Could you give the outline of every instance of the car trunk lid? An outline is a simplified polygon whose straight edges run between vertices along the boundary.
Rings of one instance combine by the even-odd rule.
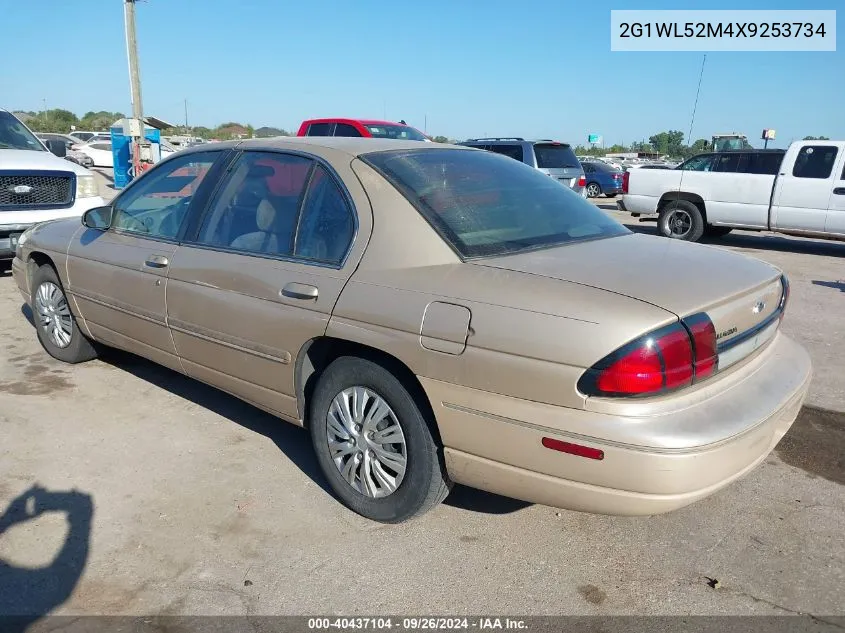
[[[573,282],[637,299],[672,312],[681,319],[703,312],[711,319],[716,330],[721,369],[745,358],[773,338],[778,326],[784,294],[780,271],[762,261],[713,247],[638,234],[572,244],[559,247],[478,260],[472,263]]]

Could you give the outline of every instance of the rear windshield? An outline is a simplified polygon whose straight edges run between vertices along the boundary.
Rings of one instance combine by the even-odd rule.
[[[436,148],[429,150],[402,150],[364,154],[361,158],[380,172],[407,198],[450,245],[464,258],[500,255],[580,241],[627,234],[631,232],[566,186],[533,168],[502,155],[484,151]]]
[[[570,145],[562,144],[535,144],[534,149],[537,160],[537,168],[580,168],[580,164]]]
[[[409,126],[393,125],[364,125],[373,137],[379,138],[383,138],[424,141],[426,137],[414,128]]]

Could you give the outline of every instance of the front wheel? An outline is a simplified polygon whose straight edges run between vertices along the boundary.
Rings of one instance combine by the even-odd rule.
[[[600,196],[602,192],[601,188],[599,184],[594,182],[592,182],[587,185],[586,191],[589,198],[594,198]]]
[[[93,359],[98,355],[93,344],[81,331],[71,310],[61,282],[52,266],[46,264],[39,267],[33,276],[32,289],[32,310],[38,339],[44,349],[56,359],[73,364]]]
[[[675,200],[668,203],[661,209],[658,219],[658,230],[663,236],[671,238],[694,242],[699,240],[703,234],[705,225],[702,213],[696,205],[686,200]]]
[[[449,492],[449,485],[436,442],[420,408],[400,381],[382,365],[361,358],[346,356],[333,361],[319,378],[312,397],[308,423],[318,462],[333,491],[349,508],[365,517],[384,523],[398,523],[422,514],[440,503]]]

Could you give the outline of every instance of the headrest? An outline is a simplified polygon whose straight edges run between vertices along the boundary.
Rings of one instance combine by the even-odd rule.
[[[274,225],[276,217],[276,209],[266,199],[262,199],[257,208],[256,219],[256,223],[259,231],[266,232],[270,232]]]

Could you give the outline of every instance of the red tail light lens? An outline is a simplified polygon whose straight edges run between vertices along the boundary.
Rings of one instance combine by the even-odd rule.
[[[622,190],[624,194],[627,194],[629,189],[629,179],[630,173],[627,171],[625,171],[622,176]]]
[[[715,329],[711,321],[704,313],[679,323],[661,328],[626,345],[600,361],[584,374],[578,384],[579,391],[588,395],[603,396],[633,396],[654,395],[685,387],[714,374],[718,364]]]
[[[692,338],[695,360],[695,379],[700,380],[715,374],[718,364],[718,358],[715,327],[706,315],[700,314],[684,320]]]
[[[582,187],[586,185],[586,180],[585,175],[581,175],[579,178],[578,182],[578,186],[581,187]]]

